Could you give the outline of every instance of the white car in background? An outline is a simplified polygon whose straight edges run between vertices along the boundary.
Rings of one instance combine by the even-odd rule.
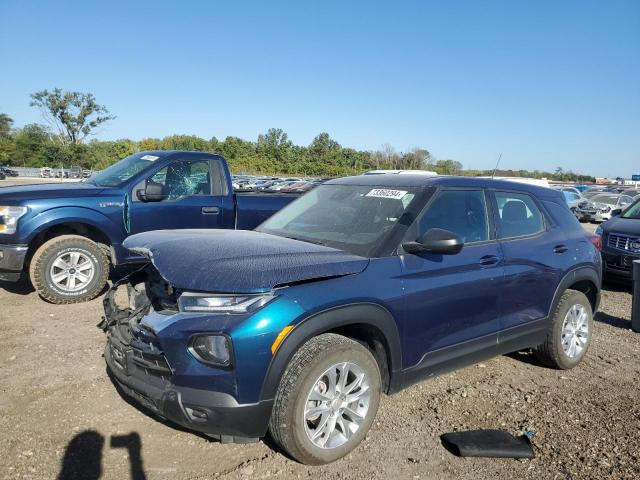
[[[576,209],[576,216],[580,221],[601,223],[610,219],[614,210],[622,210],[635,201],[632,197],[623,194],[609,193],[605,193],[591,197],[587,203],[583,204]]]

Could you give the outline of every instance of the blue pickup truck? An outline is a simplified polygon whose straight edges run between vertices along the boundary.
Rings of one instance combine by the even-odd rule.
[[[133,154],[83,182],[16,186],[0,188],[0,281],[17,281],[25,271],[42,298],[54,303],[76,303],[94,298],[104,289],[111,266],[147,260],[123,247],[123,241],[130,235],[152,230],[195,228],[224,229],[252,229],[295,198],[294,194],[234,194],[227,164],[221,156],[199,152],[173,151],[149,151]]]
[[[106,360],[111,377],[125,395],[168,420],[225,441],[248,442],[270,433],[276,443],[297,460],[310,464],[324,464],[346,455],[362,441],[375,418],[382,393],[394,393],[420,380],[503,353],[532,348],[540,362],[559,369],[574,368],[586,356],[593,330],[593,315],[599,303],[602,265],[596,239],[587,236],[560,193],[548,188],[490,179],[382,174],[330,180],[297,199],[252,231],[194,230],[148,232],[126,238],[125,247],[150,259],[150,263],[110,290],[105,299]],[[116,292],[127,285],[129,302]]]

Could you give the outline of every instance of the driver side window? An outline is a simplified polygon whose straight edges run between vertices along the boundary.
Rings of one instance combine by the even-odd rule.
[[[429,204],[417,221],[417,239],[421,238],[430,228],[438,228],[450,231],[460,236],[465,244],[489,240],[489,232],[485,196],[482,190],[445,190],[436,194],[436,198]]]
[[[164,186],[165,200],[176,200],[183,197],[197,195],[211,195],[211,179],[209,165],[209,161],[178,161],[172,163],[158,171],[146,180]]]

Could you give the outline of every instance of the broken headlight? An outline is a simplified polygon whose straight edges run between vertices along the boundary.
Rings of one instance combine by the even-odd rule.
[[[216,313],[239,314],[255,311],[261,308],[274,298],[273,294],[250,295],[220,295],[201,293],[186,292],[181,295],[178,300],[180,312],[199,312]]]
[[[231,362],[231,348],[229,338],[221,334],[203,334],[192,337],[188,350],[195,358],[204,363],[219,366],[229,366]]]

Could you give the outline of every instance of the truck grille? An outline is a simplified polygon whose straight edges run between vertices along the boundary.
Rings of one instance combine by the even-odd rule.
[[[610,233],[608,235],[607,246],[620,250],[625,251],[632,253],[640,253],[640,238],[626,235],[622,234]]]

